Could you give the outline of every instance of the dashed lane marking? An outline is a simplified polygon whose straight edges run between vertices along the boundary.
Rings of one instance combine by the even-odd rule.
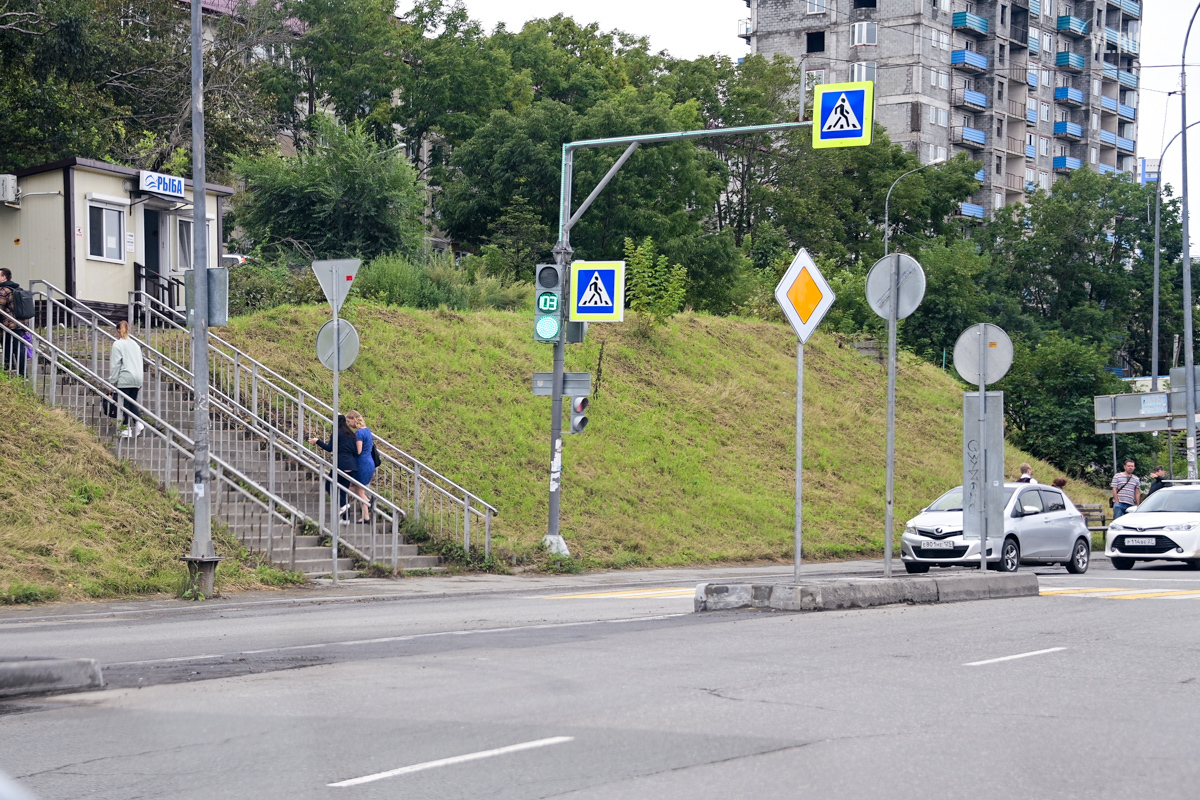
[[[666,587],[660,588],[615,591],[575,594],[548,596],[541,599],[647,599],[681,597],[693,597],[695,593],[695,588]]]

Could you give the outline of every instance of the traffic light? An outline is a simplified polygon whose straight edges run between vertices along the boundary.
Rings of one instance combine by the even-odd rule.
[[[571,397],[570,414],[570,424],[569,433],[575,434],[584,432],[588,424],[588,419],[586,411],[590,403],[589,398],[585,396]]]
[[[562,331],[563,307],[565,302],[563,280],[561,269],[556,265],[538,265],[535,284],[536,295],[535,300],[535,341],[554,343],[558,342]]]

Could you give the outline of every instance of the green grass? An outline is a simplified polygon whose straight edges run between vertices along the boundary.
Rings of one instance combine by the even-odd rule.
[[[553,566],[561,571],[595,567],[638,567],[781,560],[792,558],[796,338],[789,328],[770,322],[684,313],[646,340],[628,324],[593,324],[585,344],[568,347],[567,370],[592,372],[594,390],[587,433],[565,437],[562,526],[575,562]],[[427,312],[351,302],[345,312],[361,333],[362,353],[342,381],[342,408],[362,410],[371,428],[501,509],[492,531],[497,549],[526,557],[537,550],[547,519],[549,398],[531,396],[531,373],[551,369],[551,347],[533,342],[530,314],[499,312]],[[806,348],[804,483],[805,558],[830,559],[880,555],[883,547],[886,371],[831,336],[816,335]],[[961,384],[931,365],[906,356],[899,371],[896,529],[939,493],[961,482]],[[312,346],[327,307],[284,307],[234,321],[224,333],[240,346],[320,397],[330,396],[330,373],[316,362]],[[1010,447],[1007,472],[1015,478],[1019,462],[1029,460],[1046,483],[1058,473]],[[1077,502],[1098,502],[1100,494],[1072,483],[1067,490]]]
[[[178,558],[188,552],[192,530],[190,509],[161,490],[144,474],[115,459],[86,428],[38,402],[22,384],[0,377],[0,582],[0,605],[122,597],[158,593],[181,594],[188,572]],[[217,572],[217,590],[282,585],[293,582],[295,577],[256,563],[256,559],[227,534],[218,530],[213,534],[218,554],[228,557]]]

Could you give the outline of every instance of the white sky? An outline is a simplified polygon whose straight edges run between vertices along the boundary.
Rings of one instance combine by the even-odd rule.
[[[743,0],[600,0],[467,0],[468,12],[490,31],[501,20],[511,29],[519,29],[527,20],[563,13],[582,23],[597,21],[604,29],[616,28],[649,37],[653,50],[666,49],[676,56],[690,58],[717,52],[736,58],[749,52],[743,40],[736,36],[738,20],[750,16]],[[1187,19],[1194,6],[1190,0],[1143,0],[1143,28],[1141,36],[1142,69],[1137,142],[1139,157],[1157,158],[1163,146],[1181,126],[1179,97],[1165,94],[1178,88],[1180,56]],[[1189,74],[1194,89],[1189,121],[1200,120],[1200,69],[1200,25],[1190,45]],[[1192,186],[1200,186],[1200,125],[1196,126],[1189,140],[1189,179]],[[1165,162],[1164,175],[1178,195],[1181,175],[1180,147],[1176,141]],[[1200,221],[1200,208],[1191,214],[1193,222]],[[1173,64],[1174,68],[1155,68],[1150,65]],[[400,11],[412,5],[400,0]],[[1200,240],[1200,231],[1192,239]]]

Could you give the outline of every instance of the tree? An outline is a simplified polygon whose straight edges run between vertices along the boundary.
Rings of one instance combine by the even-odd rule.
[[[549,257],[551,247],[548,229],[523,197],[517,196],[497,221],[492,224],[488,243],[482,247],[482,256],[488,272],[505,283],[531,280],[535,266]]]
[[[247,246],[279,251],[295,248],[306,256],[320,258],[356,256],[367,260],[386,253],[414,254],[421,251],[423,232],[419,217],[424,205],[414,171],[402,155],[372,139],[362,121],[343,127],[324,114],[310,117],[311,139],[295,157],[287,160],[275,155],[244,157],[235,162],[235,169],[244,177],[246,188],[236,201],[237,222],[245,232]]]
[[[671,265],[667,256],[657,254],[653,240],[648,237],[639,245],[631,239],[625,239],[624,252],[626,264],[627,303],[630,309],[639,315],[637,322],[641,333],[647,336],[653,327],[664,325],[672,316],[680,311],[687,292],[687,272],[681,264]]]

